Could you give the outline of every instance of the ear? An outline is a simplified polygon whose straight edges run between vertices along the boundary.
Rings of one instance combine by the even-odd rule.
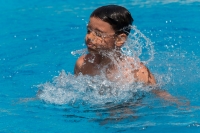
[[[119,35],[118,35],[116,39],[115,44],[117,47],[121,47],[125,42],[127,38],[127,35],[123,33]]]

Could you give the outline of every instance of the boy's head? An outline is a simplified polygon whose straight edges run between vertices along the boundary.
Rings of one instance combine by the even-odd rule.
[[[87,33],[85,39],[88,49],[89,52],[93,52],[98,53],[105,51],[120,50],[121,47],[125,42],[130,31],[131,30],[130,25],[132,25],[133,19],[131,15],[127,9],[123,7],[115,5],[106,5],[108,6],[104,6],[100,7],[93,11],[93,13],[91,14],[89,22],[87,26]]]
[[[130,31],[130,27],[128,26],[132,25],[133,19],[129,11],[125,8],[121,6],[113,5],[108,5],[100,7],[93,11],[93,13],[89,16],[91,17],[95,17],[101,19],[101,20],[110,24],[115,32],[115,34],[119,34],[126,33],[124,34],[128,35]]]

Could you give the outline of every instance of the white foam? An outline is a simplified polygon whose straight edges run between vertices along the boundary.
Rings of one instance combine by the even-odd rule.
[[[105,79],[100,76],[93,76],[95,77],[85,76],[81,75],[77,77],[69,73],[67,75],[64,70],[60,73],[60,75],[54,78],[52,83],[48,82],[40,85],[38,85],[39,90],[38,97],[46,102],[50,103],[59,104],[88,104],[92,106],[94,105],[98,105],[107,103],[111,102],[112,103],[117,103],[129,101],[131,98],[134,102],[138,97],[133,98],[133,96],[138,90],[142,90],[147,91],[151,90],[152,88],[146,86],[146,88],[142,83],[124,84],[120,84],[109,81]]]

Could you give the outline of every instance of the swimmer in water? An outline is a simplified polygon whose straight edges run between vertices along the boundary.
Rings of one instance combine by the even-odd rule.
[[[98,8],[91,13],[89,22],[87,26],[87,33],[85,38],[85,42],[87,46],[89,54],[80,56],[76,63],[74,70],[75,76],[80,74],[93,76],[98,75],[104,73],[107,79],[111,81],[118,82],[126,83],[137,82],[141,82],[145,84],[145,85],[156,86],[156,81],[153,75],[145,65],[138,60],[140,59],[136,59],[127,56],[122,53],[121,48],[126,41],[128,36],[130,32],[133,19],[129,11],[125,8],[121,6],[112,5],[103,6]],[[153,89],[152,92],[158,96],[166,100],[176,102],[178,101],[175,98],[165,91],[160,89]]]

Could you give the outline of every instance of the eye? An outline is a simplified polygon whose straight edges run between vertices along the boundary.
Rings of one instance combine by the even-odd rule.
[[[93,31],[89,28],[87,28],[87,34],[91,33]]]
[[[95,32],[96,36],[101,37],[103,37],[102,33],[97,31]]]

